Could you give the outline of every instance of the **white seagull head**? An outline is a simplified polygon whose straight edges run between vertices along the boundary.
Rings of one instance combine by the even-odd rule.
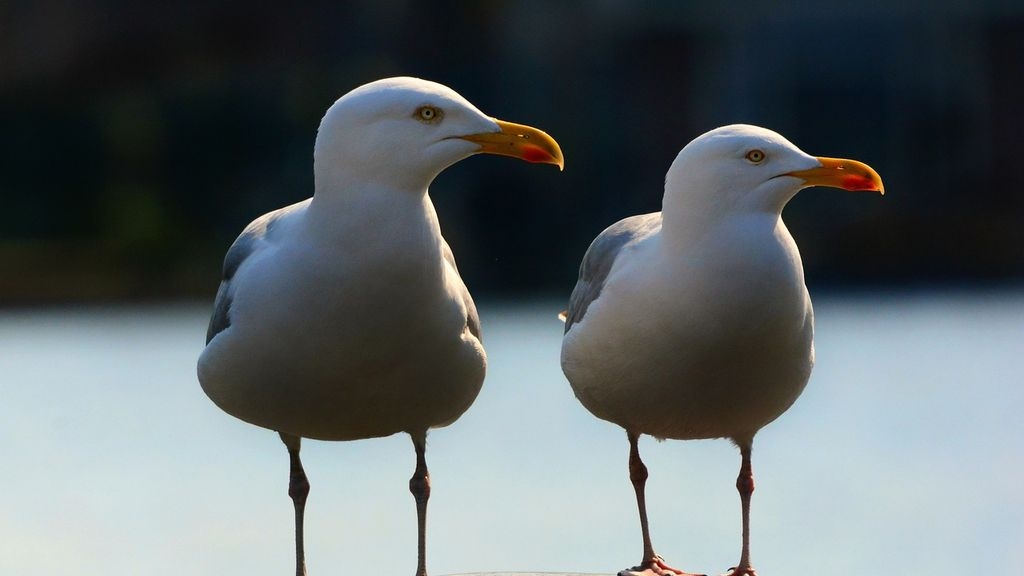
[[[665,191],[666,201],[703,213],[720,209],[731,211],[781,211],[787,202],[801,189],[812,186],[826,186],[854,190],[876,191],[884,194],[884,188],[878,174],[866,164],[853,160],[816,157],[806,154],[778,133],[757,126],[738,124],[714,129],[694,139],[681,150],[667,173]]]
[[[318,189],[349,184],[371,184],[422,192],[441,171],[462,159],[477,153],[487,153],[511,156],[531,162],[551,163],[562,167],[564,163],[560,148],[552,138],[538,129],[502,121],[487,116],[452,89],[437,83],[411,77],[399,77],[380,80],[363,85],[342,96],[329,108],[320,124],[314,151],[314,167]]]

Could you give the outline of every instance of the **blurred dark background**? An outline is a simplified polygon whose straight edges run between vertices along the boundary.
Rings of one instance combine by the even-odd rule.
[[[724,123],[751,122],[777,130],[810,154],[857,158],[875,167],[886,182],[887,197],[825,189],[807,190],[786,208],[786,220],[803,252],[809,284],[822,289],[1020,284],[1024,273],[1024,5],[1018,2],[809,2],[750,3],[601,1],[597,2],[340,2],[282,6],[217,1],[162,3],[43,0],[0,4],[0,304],[213,297],[224,251],[245,224],[265,212],[312,194],[312,146],[320,116],[337,97],[360,84],[387,76],[412,74],[452,86],[489,115],[542,128],[559,140],[566,157],[566,172],[494,157],[475,157],[443,173],[430,190],[468,286],[480,297],[567,296],[587,244],[603,227],[628,214],[659,210],[664,172],[680,148],[696,135]]]

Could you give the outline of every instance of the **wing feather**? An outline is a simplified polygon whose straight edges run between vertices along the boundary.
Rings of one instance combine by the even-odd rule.
[[[266,214],[255,220],[247,226],[229,248],[225,256],[222,278],[214,303],[214,308],[207,331],[207,345],[218,334],[228,328],[231,324],[230,312],[233,298],[232,280],[239,269],[247,259],[260,248],[261,244],[268,238],[274,226],[281,218],[303,204],[299,203]]]
[[[477,309],[467,288],[463,285],[461,289],[464,304],[467,311],[467,325],[470,331],[478,340],[482,341],[481,325]],[[453,252],[447,242],[442,239],[442,253],[443,257],[458,274],[458,271]]]
[[[595,238],[585,254],[580,267],[579,278],[570,298],[568,310],[564,312],[565,316],[565,332],[569,331],[574,324],[582,320],[592,302],[598,299],[616,259],[625,247],[660,230],[662,219],[660,211],[626,218],[610,226]]]

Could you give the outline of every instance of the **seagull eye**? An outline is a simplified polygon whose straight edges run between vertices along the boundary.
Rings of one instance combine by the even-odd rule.
[[[745,156],[747,160],[755,164],[760,163],[764,160],[766,156],[764,152],[760,150],[756,149],[748,152]]]
[[[422,106],[416,110],[415,117],[419,120],[425,123],[434,123],[440,120],[444,113],[440,109],[433,106]]]

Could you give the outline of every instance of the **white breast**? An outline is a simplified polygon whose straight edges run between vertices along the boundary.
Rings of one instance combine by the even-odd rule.
[[[685,439],[750,435],[785,411],[804,388],[813,363],[813,317],[796,248],[780,219],[775,223],[732,221],[709,233],[698,243],[684,248],[668,245],[661,234],[653,236],[630,253],[621,254],[605,287],[584,318],[566,334],[562,358],[563,367],[580,401],[596,415],[634,431],[661,437]]]
[[[467,312],[458,277],[442,257],[440,233],[432,212],[399,198],[384,205],[377,194],[373,201],[382,203],[380,212],[372,205],[360,207],[360,221],[340,221],[331,226],[317,226],[306,212],[287,224],[295,229],[278,235],[279,241],[260,248],[238,271],[230,328],[210,343],[200,362],[200,379],[210,396],[227,412],[258,425],[307,437],[325,439],[356,439],[449,424],[475,400],[483,379],[486,359],[481,343],[467,331]]]

